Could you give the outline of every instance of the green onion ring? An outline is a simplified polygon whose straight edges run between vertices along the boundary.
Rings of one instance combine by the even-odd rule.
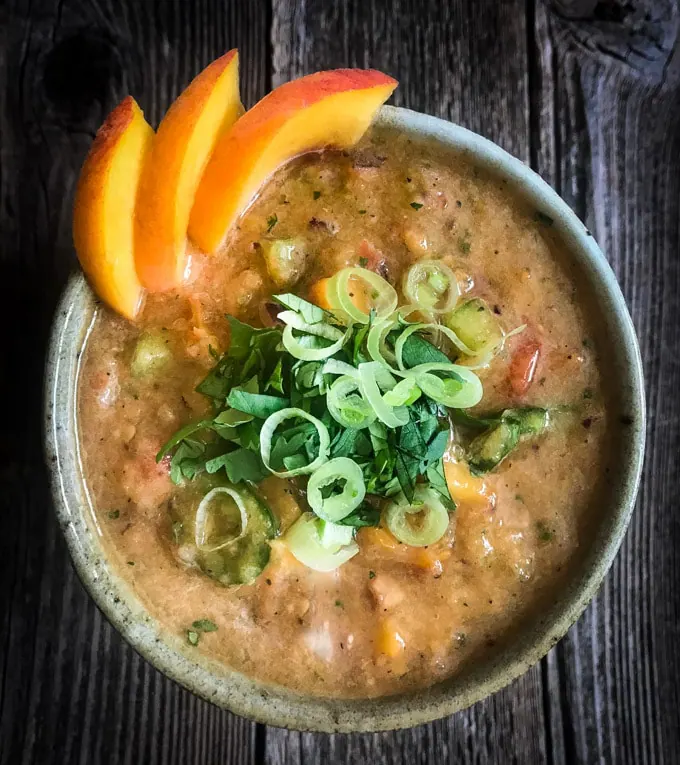
[[[345,375],[335,380],[329,389],[326,396],[326,404],[329,412],[334,419],[345,428],[362,429],[367,427],[375,420],[376,415],[370,404],[364,398],[361,393],[360,382],[355,376]],[[356,414],[354,418],[347,414],[347,410]],[[359,391],[353,396],[348,395],[355,391]]]
[[[264,422],[260,432],[260,447],[261,455],[264,465],[272,474],[283,478],[312,473],[327,461],[330,444],[330,436],[327,428],[320,420],[300,408],[286,408],[272,414]],[[270,462],[273,436],[276,429],[285,419],[302,418],[312,423],[315,427],[319,436],[319,451],[317,457],[306,466],[288,471],[277,471],[272,468]]]
[[[307,500],[314,513],[325,521],[334,523],[343,519],[364,501],[365,493],[365,487],[363,473],[359,465],[351,459],[344,457],[338,457],[327,462],[319,468],[310,476],[307,487]],[[345,483],[341,494],[330,496],[324,499],[321,490],[340,479],[344,479]]]
[[[328,572],[333,571],[353,557],[359,552],[359,547],[355,542],[334,548],[324,547],[321,541],[319,529],[320,520],[310,511],[302,514],[288,530],[284,537],[284,541],[292,554],[301,563],[311,569],[322,572]]]
[[[412,375],[425,395],[437,401],[448,408],[467,408],[475,406],[482,399],[483,393],[482,383],[477,375],[468,368],[455,364],[433,363],[428,363],[419,365],[408,370],[407,374]],[[452,393],[444,393],[440,401],[431,394],[435,392],[427,375],[436,371],[458,377],[462,385],[461,389]]]
[[[395,363],[396,359],[393,353],[386,345],[385,340],[390,331],[398,326],[398,322],[392,319],[387,319],[383,321],[374,323],[369,330],[366,341],[366,345],[369,355],[373,361],[378,362],[389,368]]]
[[[293,328],[303,332],[321,337],[332,341],[336,341],[343,337],[343,331],[324,322],[320,322],[313,324],[306,323],[300,315],[293,311],[284,311],[279,313],[277,318]]]
[[[386,368],[378,362],[367,362],[359,365],[359,371],[362,393],[375,412],[378,418],[386,425],[392,428],[401,427],[409,421],[409,415],[406,407],[392,407],[385,402],[379,388],[378,376],[380,375],[382,382],[387,382],[386,376],[392,377]],[[393,377],[392,388],[396,383]]]
[[[325,362],[325,363],[322,369],[322,374],[339,375],[348,376],[358,378],[358,372],[357,368],[345,362],[331,358]]]
[[[389,505],[384,514],[385,523],[392,534],[401,542],[411,546],[424,547],[435,543],[443,536],[447,529],[450,521],[448,510],[441,501],[436,491],[429,488],[416,487],[413,504],[408,504],[403,496],[397,501]],[[425,515],[420,528],[416,529],[408,522],[408,515],[421,512]]]
[[[341,270],[331,278],[328,291],[331,303],[335,309],[340,311],[354,321],[361,324],[367,324],[371,317],[356,307],[350,296],[349,279],[354,278],[362,280],[377,294],[373,300],[377,319],[383,319],[390,315],[395,309],[398,303],[398,297],[394,288],[384,279],[377,274],[367,269],[356,267],[350,267]]]
[[[446,265],[440,261],[427,260],[418,262],[411,266],[405,276],[403,284],[403,291],[409,302],[417,304],[424,313],[444,313],[453,310],[460,295],[460,290],[454,272]],[[419,293],[421,287],[425,287],[438,299],[445,291],[449,291],[444,303],[436,307],[437,300],[431,305],[424,305]],[[442,290],[437,289],[436,285],[430,283],[436,279],[445,282]]]
[[[295,358],[306,361],[317,361],[326,359],[341,350],[352,329],[350,326],[346,333],[335,342],[326,347],[313,349],[302,347],[293,333],[293,328],[290,324],[283,329],[282,342],[287,351]]]
[[[238,492],[233,489],[226,487],[216,487],[209,491],[202,499],[197,508],[195,523],[195,540],[196,546],[200,551],[208,553],[217,551],[239,540],[244,536],[248,523],[248,515],[246,506]],[[209,506],[214,498],[220,494],[227,494],[235,503],[240,513],[241,527],[239,534],[233,538],[216,545],[211,546],[205,545],[205,526],[207,522],[209,514]]]

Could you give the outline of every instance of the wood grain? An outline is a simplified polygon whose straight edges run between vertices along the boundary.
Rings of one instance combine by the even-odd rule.
[[[47,333],[56,299],[74,262],[70,229],[74,181],[93,136],[106,113],[128,92],[134,94],[153,125],[192,77],[211,60],[238,43],[241,52],[243,93],[251,104],[269,89],[270,6],[263,2],[140,3],[135,0],[84,2],[5,2],[0,11],[0,139],[2,147],[0,171],[0,252],[3,306],[10,325],[2,350],[2,400],[7,403],[0,442],[0,517],[4,518],[0,561],[0,685],[0,763],[128,764],[149,763],[250,763],[258,761],[256,725],[207,705],[162,676],[130,649],[98,612],[75,576],[52,513],[42,458],[40,412],[42,367]]]
[[[0,6],[0,259],[6,324],[1,365],[0,511],[3,522],[0,556],[0,765],[31,764],[283,764],[393,763],[674,765],[680,761],[680,529],[674,492],[680,446],[680,78],[679,14],[676,0],[555,0],[547,5],[529,0],[439,2],[435,0],[192,0],[6,0]],[[40,444],[40,388],[47,331],[57,296],[74,262],[70,234],[72,194],[77,172],[95,131],[110,107],[131,91],[155,124],[174,97],[203,65],[233,45],[240,47],[242,89],[250,105],[272,85],[318,68],[374,65],[401,80],[395,103],[454,120],[489,137],[534,167],[560,192],[596,235],[621,283],[640,338],[648,399],[648,452],[640,498],[624,546],[598,596],[568,636],[542,662],[504,691],[449,719],[407,731],[361,736],[326,736],[265,729],[207,705],[161,676],[123,642],[92,604],[74,574],[52,515]]]

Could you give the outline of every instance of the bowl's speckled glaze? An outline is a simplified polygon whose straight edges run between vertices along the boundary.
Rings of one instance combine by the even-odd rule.
[[[480,166],[491,169],[521,195],[554,219],[554,228],[566,244],[582,277],[597,296],[606,332],[614,350],[612,375],[623,410],[633,417],[622,452],[620,472],[602,510],[602,518],[582,562],[563,589],[556,593],[552,607],[531,623],[524,626],[507,648],[461,675],[423,691],[370,700],[330,700],[299,695],[282,688],[263,685],[198,653],[180,636],[168,633],[148,612],[108,562],[84,482],[79,458],[75,402],[81,348],[93,320],[96,302],[81,273],[71,278],[55,317],[46,368],[45,425],[46,456],[51,475],[55,508],[78,574],[100,608],[130,644],[161,671],[200,696],[234,712],[268,724],[304,730],[328,731],[369,731],[414,726],[455,712],[502,688],[538,661],[566,632],[583,611],[601,583],[619,547],[631,515],[638,486],[644,450],[645,416],[641,361],[632,322],[611,269],[589,232],[557,194],[530,169],[488,140],[448,122],[403,109],[384,106],[378,121],[462,153]]]

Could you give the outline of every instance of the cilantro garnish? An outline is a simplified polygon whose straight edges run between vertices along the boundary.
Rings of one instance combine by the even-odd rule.
[[[273,215],[267,218],[267,233],[271,232],[278,222],[278,218],[276,214],[273,214]]]
[[[424,205],[421,203],[413,202],[409,204],[415,211],[420,210]]]

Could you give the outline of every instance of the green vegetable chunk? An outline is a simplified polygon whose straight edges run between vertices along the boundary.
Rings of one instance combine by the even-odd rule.
[[[172,359],[173,354],[170,332],[155,329],[146,331],[141,334],[134,349],[130,367],[132,376],[136,378],[142,378],[155,375],[162,371]]]
[[[503,332],[491,310],[484,301],[478,298],[474,298],[465,302],[445,317],[444,323],[457,334],[461,341],[476,354],[480,354],[498,347],[503,339]]]
[[[188,494],[184,494],[173,502],[172,511],[182,525],[177,537],[178,544],[192,551],[194,564],[207,575],[226,586],[250,583],[255,580],[268,563],[270,555],[269,541],[275,537],[278,531],[278,524],[270,509],[255,492],[243,485],[217,484],[203,480]],[[206,486],[213,486],[206,494]]]
[[[471,443],[468,449],[468,462],[473,471],[480,473],[486,473],[498,466],[519,443],[521,428],[520,424],[514,420],[501,420],[498,424],[475,438]]]
[[[520,436],[539,436],[548,428],[550,419],[548,410],[538,407],[527,407],[520,409],[508,409],[503,412],[502,419],[516,421],[520,427]]]
[[[275,240],[265,240],[261,242],[262,249],[268,273],[277,288],[285,288],[294,285],[304,272],[306,261],[306,253],[301,242],[293,239],[277,239]]]

